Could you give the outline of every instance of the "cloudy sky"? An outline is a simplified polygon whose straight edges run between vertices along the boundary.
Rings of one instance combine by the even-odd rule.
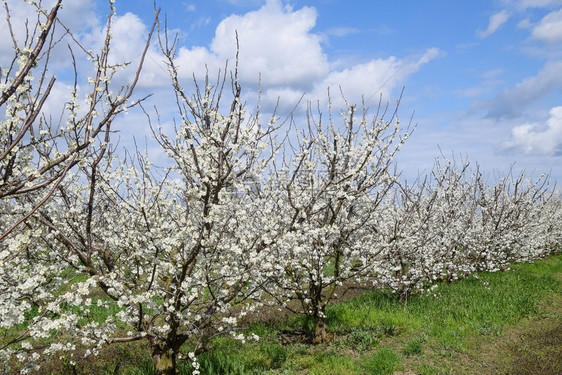
[[[161,17],[179,38],[177,63],[187,88],[194,74],[201,78],[205,65],[213,75],[224,66],[226,60],[234,61],[236,30],[240,40],[240,78],[249,104],[255,101],[261,75],[262,108],[272,108],[279,98],[282,110],[291,108],[304,93],[309,100],[325,101],[327,89],[338,92],[340,87],[349,101],[358,102],[363,98],[375,110],[381,94],[384,102],[394,104],[404,88],[399,114],[405,124],[415,110],[414,118],[417,128],[398,158],[399,166],[407,177],[431,168],[434,157],[442,152],[446,155],[467,156],[487,172],[505,173],[512,166],[517,171],[525,169],[529,175],[537,177],[543,172],[550,172],[555,180],[562,184],[562,0],[476,0],[466,1],[426,0],[369,1],[359,0],[157,0],[162,9]],[[154,15],[153,0],[116,0],[117,15],[114,26],[114,59],[134,61],[141,50]],[[74,29],[84,43],[99,46],[106,20],[107,2],[91,0],[66,0],[62,16],[67,25]],[[172,111],[166,68],[155,45],[151,50],[141,80],[141,92],[154,92],[149,102],[165,111]],[[140,113],[133,113],[119,120],[123,138],[146,131],[146,122]],[[68,88],[60,79],[57,86],[61,94]],[[0,51],[9,48],[4,37],[0,42]],[[65,61],[62,57],[59,68],[64,72]],[[23,1],[11,0],[14,8]]]

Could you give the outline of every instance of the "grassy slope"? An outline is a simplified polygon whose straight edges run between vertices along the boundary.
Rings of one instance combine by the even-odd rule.
[[[406,305],[397,300],[396,296],[386,292],[372,291],[347,301],[333,305],[327,310],[329,328],[333,335],[332,342],[319,346],[310,346],[302,341],[301,331],[306,328],[307,322],[297,318],[280,319],[254,324],[248,330],[261,336],[260,342],[243,344],[227,338],[218,338],[213,344],[213,350],[200,357],[202,374],[418,374],[562,374],[562,254],[531,264],[517,264],[509,271],[477,275],[453,284],[441,284],[429,295],[412,296]],[[115,346],[106,350],[96,362],[79,362],[75,373],[128,374],[149,374],[151,364],[146,352],[140,347]],[[54,364],[48,373],[55,374],[72,374],[73,370],[68,365]],[[190,373],[186,364],[181,368],[181,373]]]

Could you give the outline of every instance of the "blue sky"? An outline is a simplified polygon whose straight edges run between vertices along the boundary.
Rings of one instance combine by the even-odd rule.
[[[341,86],[348,100],[358,102],[363,94],[374,108],[381,93],[384,101],[394,103],[404,87],[400,113],[405,124],[415,109],[416,130],[398,157],[399,166],[409,178],[432,167],[433,160],[441,151],[446,155],[467,156],[487,172],[506,173],[513,164],[516,171],[523,169],[536,178],[541,172],[550,172],[554,180],[562,184],[562,0],[380,1],[338,0],[215,0],[197,1],[158,1],[172,31],[177,32],[180,40],[177,60],[182,77],[188,86],[192,73],[201,78],[206,63],[211,72],[222,68],[226,59],[234,60],[234,29],[240,34],[241,58],[241,78],[249,103],[255,102],[258,77],[261,73],[263,108],[271,108],[279,97],[283,108],[290,108],[303,93],[310,100],[325,100],[328,86],[334,92]],[[116,0],[117,16],[115,24],[115,58],[129,60],[137,58],[154,13],[152,0]],[[64,17],[77,28],[83,41],[94,44],[100,38],[107,6],[105,1],[78,0],[65,2]],[[154,93],[151,104],[172,112],[164,65],[157,49],[152,48],[141,82],[143,91]],[[144,132],[142,115],[133,113],[121,119],[122,137]]]

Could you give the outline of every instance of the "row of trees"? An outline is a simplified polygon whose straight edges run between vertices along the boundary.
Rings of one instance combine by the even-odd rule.
[[[0,360],[5,367],[19,358],[25,371],[55,357],[79,351],[95,356],[104,345],[142,340],[150,348],[157,374],[174,374],[178,359],[191,360],[197,373],[197,356],[215,334],[231,334],[241,340],[247,339],[239,330],[241,317],[270,307],[285,308],[310,317],[314,324],[310,339],[316,343],[326,340],[325,308],[345,288],[359,285],[393,289],[404,297],[423,289],[436,279],[456,280],[478,270],[498,270],[512,262],[538,258],[552,252],[560,242],[562,214],[559,197],[553,197],[546,176],[533,183],[509,176],[490,183],[464,159],[459,164],[438,158],[433,171],[410,186],[401,181],[392,160],[412,131],[400,129],[397,113],[380,106],[374,117],[364,108],[347,103],[344,112],[308,105],[304,124],[291,115],[284,120],[246,111],[235,67],[229,82],[225,71],[216,82],[205,81],[191,94],[182,89],[175,64],[175,47],[163,32],[159,39],[177,99],[176,121],[171,132],[147,111],[147,126],[151,127],[154,138],[169,159],[168,167],[155,167],[143,151],[122,154],[112,148],[110,125],[129,100],[139,75],[114,98],[109,86],[114,69],[107,61],[111,39],[108,26],[106,42],[100,54],[93,57],[97,71],[86,114],[73,109],[74,98],[66,106],[67,126],[56,126],[39,119],[41,98],[49,92],[31,85],[31,72],[43,63],[41,77],[45,77],[48,52],[26,55],[34,59],[27,71],[24,63],[13,75],[3,78],[17,89],[3,88],[7,112],[2,124],[2,172],[0,220]],[[49,12],[39,13],[54,25],[60,2]],[[49,40],[50,25],[32,43]],[[14,62],[24,58],[18,47]]]

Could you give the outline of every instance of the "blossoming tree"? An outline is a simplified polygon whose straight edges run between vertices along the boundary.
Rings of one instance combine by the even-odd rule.
[[[238,319],[254,309],[264,281],[260,271],[268,252],[262,227],[265,219],[266,198],[252,181],[261,176],[272,159],[275,150],[270,147],[276,128],[274,120],[262,127],[259,114],[246,115],[235,71],[231,104],[224,110],[221,101],[225,80],[212,85],[206,80],[205,85],[191,97],[182,89],[178,80],[172,47],[164,49],[178,102],[178,121],[171,136],[164,131],[166,124],[151,125],[155,138],[171,161],[172,167],[155,168],[141,152],[126,160],[119,160],[107,144],[103,152],[81,164],[82,174],[73,175],[54,193],[55,199],[38,211],[34,218],[42,229],[36,232],[37,241],[18,256],[11,257],[9,267],[20,270],[10,279],[11,293],[19,293],[20,299],[6,298],[6,310],[14,315],[11,324],[26,323],[27,329],[16,339],[21,353],[41,353],[41,358],[80,346],[87,348],[86,355],[96,354],[104,345],[144,340],[152,353],[156,374],[175,374],[178,357],[193,358],[204,350],[207,339],[217,334],[231,333],[241,340],[246,338],[235,333]],[[36,278],[24,280],[28,268],[33,268]],[[33,316],[25,315],[31,306],[35,306]],[[189,338],[191,346],[186,349],[184,345]],[[55,328],[63,335],[52,334]]]
[[[96,139],[100,142],[108,135],[114,118],[126,108],[138,80],[148,46],[148,41],[141,56],[134,80],[114,93],[111,80],[120,65],[110,64],[108,59],[111,41],[111,26],[114,9],[112,5],[103,46],[97,55],[85,49],[57,17],[63,4],[58,0],[50,11],[41,8],[41,3],[30,2],[38,15],[36,22],[27,27],[28,34],[22,37],[12,25],[9,4],[5,2],[7,28],[13,44],[13,58],[9,64],[0,68],[0,107],[4,112],[0,126],[0,199],[3,211],[0,223],[0,241],[7,237],[13,230],[35,212],[54,192],[69,170],[90,154]],[[69,54],[74,68],[74,87],[59,117],[66,120],[64,124],[57,124],[52,119],[53,112],[45,116],[42,110],[55,84],[56,76],[48,73],[51,55],[56,45],[61,42],[61,37],[53,33],[57,24],[65,29],[63,35],[70,34]],[[73,49],[83,52],[93,62],[94,76],[89,79],[89,92],[83,93],[86,103],[80,103],[77,65]],[[82,110],[80,104],[86,104]]]
[[[66,177],[80,179],[78,169],[79,165],[98,165],[107,151],[112,124],[117,115],[126,109],[138,80],[152,32],[149,36],[132,81],[123,86],[115,88],[111,81],[115,73],[123,65],[110,63],[111,28],[115,11],[111,1],[104,42],[99,52],[95,53],[84,48],[58,17],[62,4],[58,0],[50,11],[42,9],[41,2],[29,2],[32,12],[38,15],[35,23],[28,22],[22,44],[17,28],[13,28],[9,4],[4,2],[9,35],[12,39],[14,55],[11,63],[2,67],[2,78],[0,105],[4,111],[0,125],[0,326],[3,335],[0,341],[0,357],[4,366],[14,354],[30,366],[47,359],[49,355],[66,346],[57,341],[49,342],[61,327],[72,326],[72,317],[64,315],[59,294],[64,295],[69,267],[76,259],[64,259],[67,253],[52,241],[55,227],[39,225],[45,214],[39,210],[51,211],[58,203],[48,201],[56,196],[66,202],[70,202],[64,192],[68,190],[63,182]],[[52,115],[41,112],[55,84],[56,77],[48,74],[50,59],[56,44],[68,38],[70,60],[74,69],[74,86],[60,114],[61,123],[52,122]],[[92,60],[93,75],[85,85],[79,79],[76,51]],[[62,36],[54,34],[55,24],[64,29]],[[82,210],[83,206],[76,206],[63,215]],[[40,352],[47,355],[42,358]]]
[[[332,118],[331,107],[327,119],[323,118],[321,113],[314,117],[310,107],[308,111],[308,125],[297,137],[296,144],[279,167],[275,168],[269,182],[276,194],[273,224],[284,229],[282,237],[275,241],[275,271],[271,276],[271,283],[266,286],[275,300],[291,310],[311,317],[314,326],[311,334],[312,342],[319,343],[327,339],[325,307],[336,295],[338,287],[348,282],[358,282],[374,273],[379,263],[374,261],[383,249],[373,237],[378,238],[376,229],[368,225],[379,209],[397,178],[393,163],[393,157],[410,133],[408,129],[401,134],[396,111],[391,113],[389,119],[385,119],[386,110],[370,118],[365,106],[358,112],[357,107],[346,103],[346,111],[341,114],[342,120],[340,125]],[[290,304],[295,299],[299,304]]]
[[[492,184],[487,182],[477,167],[471,170],[468,158],[459,163],[439,157],[429,175],[410,186],[403,183],[398,185],[385,214],[387,224],[380,230],[388,249],[385,253],[386,272],[381,275],[381,287],[391,288],[405,300],[409,294],[424,290],[432,282],[439,279],[451,282],[467,276],[476,271],[494,271],[506,268],[512,262],[538,258],[550,253],[558,232],[555,228],[557,220],[556,207],[560,204],[549,187],[547,175],[540,176],[536,181],[525,180],[523,172],[515,179],[509,174]]]

